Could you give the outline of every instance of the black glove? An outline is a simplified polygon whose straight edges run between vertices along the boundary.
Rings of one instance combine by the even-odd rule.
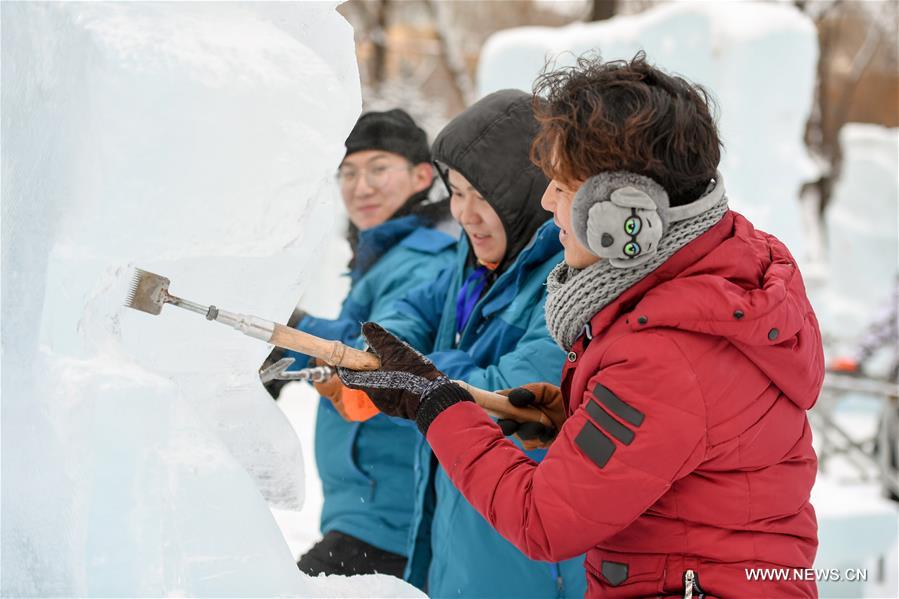
[[[521,423],[515,420],[507,419],[498,419],[497,423],[505,436],[509,436],[516,435],[522,442],[524,449],[530,450],[547,447],[555,437],[556,433],[555,429],[546,426],[541,423],[532,421]]]
[[[429,425],[441,411],[460,401],[472,401],[470,394],[443,374],[428,359],[375,323],[369,322],[362,325],[362,332],[372,352],[380,359],[382,369],[375,371],[356,371],[338,367],[338,374],[344,385],[351,388],[364,390],[381,411],[388,415],[416,421],[419,428],[425,436]]]
[[[497,393],[507,396],[511,404],[517,407],[533,407],[543,412],[548,418],[553,426],[547,426],[539,422],[520,422],[510,419],[500,419],[498,424],[505,435],[517,435],[525,449],[529,450],[548,447],[555,438],[567,418],[567,404],[559,387],[544,383],[531,383],[522,387],[498,391]]]

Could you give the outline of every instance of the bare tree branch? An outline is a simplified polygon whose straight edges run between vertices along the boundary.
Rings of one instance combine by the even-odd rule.
[[[380,87],[386,78],[386,67],[388,50],[387,39],[388,18],[390,5],[390,0],[378,0],[375,12],[373,25],[370,30],[370,39],[372,44],[371,73],[371,85],[376,89]]]
[[[864,42],[854,56],[850,69],[848,79],[843,87],[841,97],[837,104],[837,109],[835,121],[839,127],[846,122],[854,94],[862,77],[870,66],[881,44],[882,35],[880,27],[868,27]]]
[[[618,13],[618,0],[592,0],[590,12],[586,21],[599,21],[611,18]]]
[[[451,25],[447,5],[437,0],[424,0],[426,6],[431,14],[441,49],[440,56],[444,66],[450,74],[453,86],[463,106],[469,106],[474,100],[473,85],[465,67],[462,55]]]
[[[852,15],[854,6],[842,0],[825,1],[821,0],[796,0],[795,5],[815,20],[818,31],[819,41],[819,54],[814,101],[807,125],[805,138],[810,154],[819,166],[820,172],[818,178],[805,184],[801,193],[804,198],[809,198],[810,193],[816,194],[813,202],[823,212],[827,208],[836,182],[842,170],[842,150],[839,140],[839,133],[849,116],[855,93],[863,76],[873,62],[883,36],[882,28],[875,26],[865,27],[865,39],[853,55],[848,74],[844,76],[836,70],[837,56],[844,50],[846,43],[843,35],[851,29],[846,24]]]

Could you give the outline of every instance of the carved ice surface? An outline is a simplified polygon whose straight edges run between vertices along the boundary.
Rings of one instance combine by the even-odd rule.
[[[315,282],[303,279],[333,227],[334,171],[343,154],[343,141],[361,110],[352,28],[326,3],[2,3],[2,595],[260,596],[360,594],[409,595],[411,587],[384,576],[361,583],[302,577],[265,503],[296,510],[303,502],[302,452],[295,432],[259,384],[255,370],[269,350],[266,344],[168,305],[158,317],[122,307],[134,265],[170,278],[173,294],[230,310],[283,321],[302,291],[315,291]]]

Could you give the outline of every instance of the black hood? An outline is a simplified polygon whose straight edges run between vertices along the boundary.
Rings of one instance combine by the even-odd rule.
[[[520,90],[501,90],[484,97],[453,119],[438,135],[432,147],[432,159],[457,171],[465,177],[497,213],[505,229],[508,246],[499,270],[510,264],[531,239],[536,231],[551,215],[540,206],[540,200],[548,185],[547,177],[529,159],[530,146],[539,128],[532,111],[532,96]]]

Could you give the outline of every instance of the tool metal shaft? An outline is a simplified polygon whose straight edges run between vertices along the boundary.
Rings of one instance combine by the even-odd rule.
[[[206,306],[166,293],[166,302],[193,312],[204,315],[207,319],[223,323],[249,336],[266,341],[270,341],[275,329],[275,323],[255,316],[230,312],[225,310],[220,310],[214,305]]]
[[[128,307],[154,315],[160,314],[163,307],[167,303],[195,313],[204,315],[206,319],[221,322],[247,335],[287,349],[322,359],[328,363],[358,370],[374,370],[380,367],[378,358],[372,354],[349,347],[336,340],[327,340],[293,328],[251,315],[228,312],[213,305],[207,306],[172,295],[168,291],[170,280],[166,277],[137,268],[126,301]]]

